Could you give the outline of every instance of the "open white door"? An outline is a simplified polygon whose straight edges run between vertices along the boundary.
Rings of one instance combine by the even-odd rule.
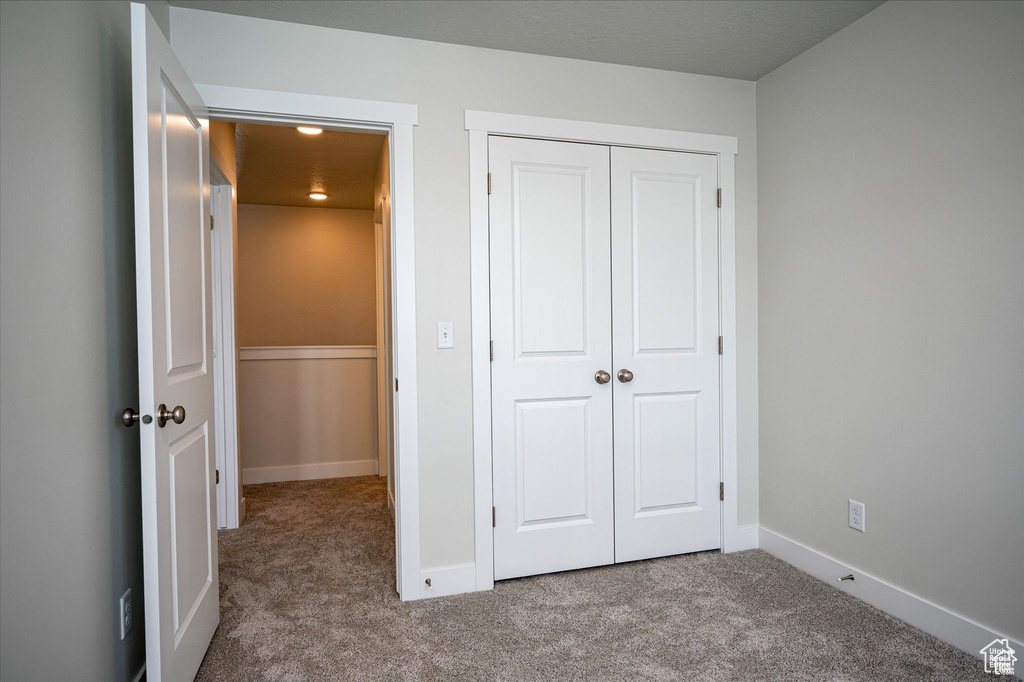
[[[147,674],[148,680],[191,680],[195,675],[219,621],[217,543],[215,524],[211,278],[209,212],[209,142],[205,106],[148,11],[140,4],[131,4],[134,153],[141,432]]]

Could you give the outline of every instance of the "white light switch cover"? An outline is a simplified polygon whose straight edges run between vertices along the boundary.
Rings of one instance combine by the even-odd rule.
[[[453,329],[453,322],[437,322],[437,348],[442,349],[447,349],[454,348]]]

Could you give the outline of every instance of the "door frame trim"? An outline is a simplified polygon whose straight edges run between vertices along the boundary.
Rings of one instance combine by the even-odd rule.
[[[299,125],[311,124],[356,132],[375,132],[388,134],[391,159],[392,296],[394,377],[401,388],[394,401],[396,588],[403,601],[420,599],[420,541],[416,321],[413,129],[418,123],[417,105],[196,83],[196,88],[206,104],[211,118],[244,122]]]
[[[218,467],[223,473],[223,487],[217,491],[219,529],[231,529],[239,527],[245,516],[245,501],[242,495],[241,473],[238,450],[237,389],[238,350],[235,333],[234,263],[235,243],[234,198],[236,187],[211,157],[210,165],[211,177],[211,215],[215,221],[211,242],[212,274],[217,274],[212,283],[214,323],[213,328],[215,350],[220,352],[214,357],[215,412],[218,428],[214,431]]]
[[[726,498],[722,504],[722,553],[737,551],[738,499],[737,493],[736,243],[735,232],[735,156],[738,152],[737,137],[469,110],[465,110],[465,127],[469,135],[471,287],[471,328],[474,487],[475,587],[477,591],[492,589],[494,584],[492,510],[492,483],[489,265],[489,204],[487,186],[488,160],[488,135],[495,135],[711,154],[718,156],[719,187],[722,191],[722,204],[719,216],[720,333],[725,338],[724,351],[720,359],[721,402],[721,479],[725,484]]]

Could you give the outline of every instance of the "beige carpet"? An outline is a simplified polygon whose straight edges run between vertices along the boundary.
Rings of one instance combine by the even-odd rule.
[[[491,591],[401,604],[394,590],[394,543],[383,478],[366,477],[245,486],[249,517],[240,529],[220,532],[221,623],[199,673],[202,680],[988,680],[979,661],[757,550],[732,554],[705,553],[501,582]]]

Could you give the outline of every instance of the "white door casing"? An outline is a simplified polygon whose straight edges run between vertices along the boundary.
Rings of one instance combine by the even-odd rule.
[[[597,371],[611,371],[611,331],[609,237],[609,148],[491,136],[489,146],[492,179],[490,241],[493,412],[493,481],[496,512],[494,535],[494,576],[499,579],[612,563],[614,523],[612,473],[612,385],[595,382]]]
[[[488,140],[496,135],[626,147],[671,150],[712,155],[717,158],[721,206],[719,210],[721,334],[724,338],[720,362],[721,422],[721,472],[725,493],[721,508],[722,552],[732,552],[742,548],[738,541],[737,512],[737,460],[736,195],[735,158],[739,150],[737,137],[615,124],[480,111],[465,110],[465,128],[469,134],[472,361],[475,552],[475,584],[477,591],[493,588],[495,540],[491,519],[494,501],[494,445],[492,429],[492,383],[489,341],[491,320],[490,226],[488,180]]]
[[[615,559],[619,562],[721,548],[720,472],[719,311],[717,157],[713,155],[615,147],[611,149],[612,273],[613,308],[615,504],[616,508]]]
[[[140,4],[131,4],[136,244],[140,385],[140,413],[153,421],[140,423],[147,658],[147,676],[151,681],[193,679],[219,621],[217,548],[214,482],[214,391],[212,369],[212,324],[209,210],[209,142],[205,106],[148,11]],[[157,409],[162,403],[169,411],[180,405],[185,409],[185,421],[159,427]]]

